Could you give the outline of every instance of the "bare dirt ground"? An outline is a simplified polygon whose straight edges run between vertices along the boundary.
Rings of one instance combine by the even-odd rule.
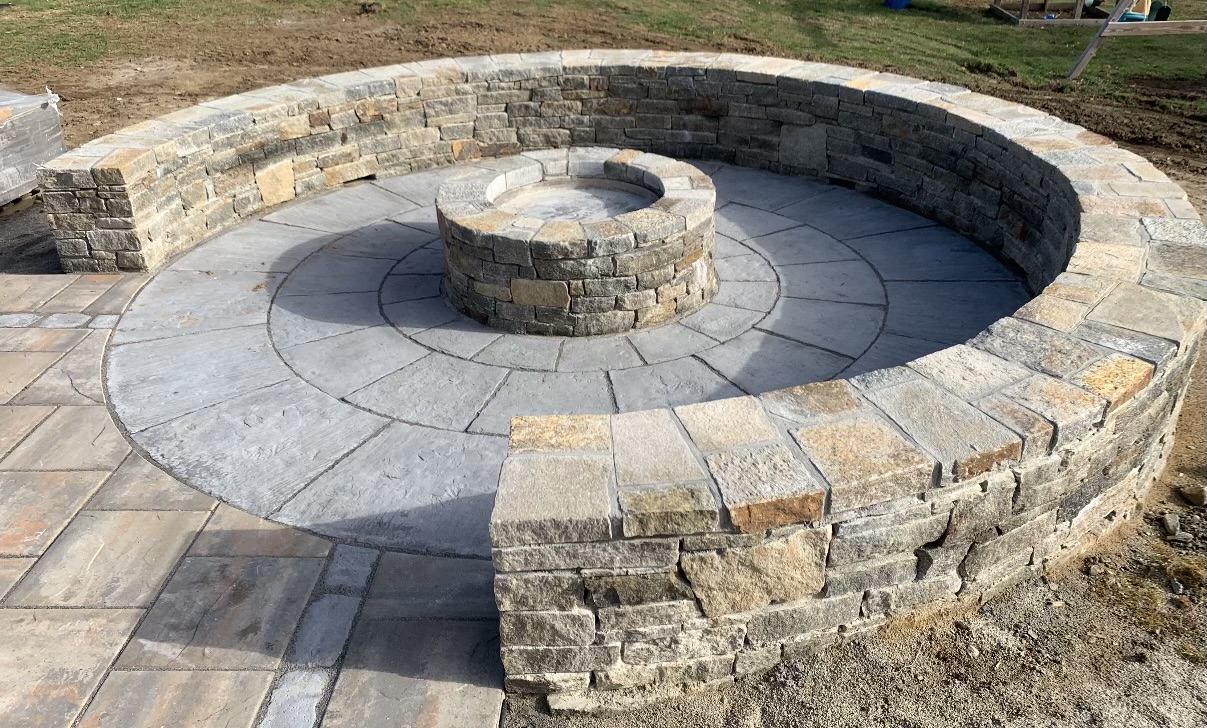
[[[552,716],[534,702],[512,702],[505,728],[567,728],[849,726],[1203,726],[1207,720],[1207,672],[1204,668],[1205,511],[1177,496],[1176,487],[1206,481],[1203,363],[1200,359],[1179,426],[1176,449],[1139,525],[1126,527],[1082,566],[1015,589],[978,612],[925,624],[904,622],[874,640],[832,649],[810,662],[783,666],[769,676],[746,680],[726,690],[692,696],[667,705],[620,716]],[[246,17],[215,17],[204,36],[189,27],[103,16],[96,21],[133,44],[127,59],[74,67],[27,65],[0,69],[0,84],[33,94],[47,85],[63,97],[63,121],[69,146],[206,99],[314,75],[430,57],[588,47],[646,47],[693,50],[700,46],[655,32],[619,30],[600,12],[552,7],[537,16],[494,3],[489,24],[454,14],[404,27],[357,15],[352,2],[345,18],[308,16],[256,25],[252,34]],[[1088,103],[986,77],[976,89],[1033,105],[1103,134],[1147,157],[1187,190],[1201,212],[1207,204],[1207,120],[1166,113],[1159,109]],[[35,210],[0,216],[0,271],[52,272],[57,268],[45,227]],[[1179,514],[1196,541],[1182,548],[1165,542],[1156,519],[1167,510]],[[750,38],[731,37],[709,49],[774,54],[778,50]],[[1169,97],[1203,93],[1199,87],[1165,89]]]

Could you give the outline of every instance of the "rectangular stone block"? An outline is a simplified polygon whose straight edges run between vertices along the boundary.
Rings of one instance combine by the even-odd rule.
[[[680,565],[706,615],[712,617],[758,609],[775,602],[790,601],[817,593],[823,587],[826,553],[831,535],[828,528],[798,530],[783,538],[773,539],[749,548],[735,548],[713,552],[704,551],[684,553],[680,559]]]
[[[717,483],[723,501],[733,523],[741,532],[754,533],[781,526],[819,521],[823,513],[825,497],[824,489],[808,471],[803,463],[784,444],[778,444],[716,452],[707,456],[705,460]]]
[[[837,597],[808,599],[768,609],[753,616],[748,625],[747,636],[752,645],[760,646],[854,622],[858,619],[863,596],[859,593]]]
[[[916,548],[940,538],[946,530],[950,516],[946,512],[937,515],[920,518],[884,528],[851,532],[843,523],[839,525],[836,536],[830,545],[829,565],[833,567],[841,566],[895,553],[913,552]]]
[[[716,531],[719,527],[719,513],[716,501],[711,489],[706,483],[676,483],[620,488],[618,493],[624,536],[631,537],[688,534]]]
[[[490,523],[491,540],[496,547],[529,544],[608,540],[611,536],[611,497],[612,463],[610,458],[593,455],[560,456],[548,455],[510,456],[504,463]]]
[[[497,574],[494,581],[494,593],[496,604],[501,612],[524,610],[572,610],[582,606],[584,598],[584,582],[578,575],[568,573],[531,573]]]
[[[780,434],[764,413],[758,399],[753,397],[736,397],[674,408],[675,412],[697,446],[704,452],[779,440]]]
[[[908,442],[881,419],[869,416],[862,416],[854,419],[802,428],[793,433],[804,451],[830,483],[831,512],[837,512],[867,506],[922,492],[931,487],[935,466],[934,460]]]
[[[620,661],[620,645],[591,645],[570,647],[503,647],[500,651],[504,667],[509,674],[551,672],[580,672],[607,669]]]
[[[648,410],[617,415],[612,417],[612,431],[615,455],[617,484],[621,486],[697,481],[704,480],[707,476],[688,446],[686,439],[676,424],[669,410]]]
[[[500,638],[503,645],[561,646],[590,645],[595,639],[595,615],[591,610],[581,609],[573,611],[533,611],[501,612],[500,617]]]
[[[679,540],[673,539],[640,539],[592,543],[551,544],[497,549],[493,550],[493,562],[497,571],[505,572],[560,569],[651,568],[670,566],[677,562]]]

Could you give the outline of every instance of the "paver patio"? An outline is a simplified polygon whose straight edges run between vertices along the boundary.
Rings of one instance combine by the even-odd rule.
[[[562,412],[615,412],[706,400],[858,373],[906,361],[980,330],[1027,299],[1013,275],[970,241],[915,216],[844,189],[711,164],[718,191],[716,267],[723,283],[712,304],[680,323],[625,336],[561,341],[507,335],[467,322],[439,298],[440,260],[431,197],[445,172],[422,173],[353,187],[287,207],[192,250],[156,277],[95,275],[0,276],[0,682],[0,726],[340,726],[411,725],[494,726],[503,700],[486,526],[511,415]]]

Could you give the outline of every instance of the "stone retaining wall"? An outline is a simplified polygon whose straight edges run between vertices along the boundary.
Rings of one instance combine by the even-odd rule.
[[[530,152],[480,164],[481,172],[458,179],[440,188],[435,205],[445,249],[445,293],[454,306],[475,320],[512,333],[566,336],[590,336],[653,327],[696,311],[711,299],[718,285],[713,265],[715,188],[708,176],[689,164],[655,154],[604,147],[579,147]],[[508,212],[494,205],[496,197],[535,183],[593,179],[632,184],[659,196],[647,206],[615,216],[588,221],[542,220]]]
[[[433,61],[339,74],[213,101],[100,139],[53,161],[40,175],[65,268],[72,270],[150,269],[213,233],[283,202],[358,179],[553,146],[606,144],[813,176],[870,192],[954,228],[1016,265],[1039,296],[971,341],[901,366],[852,379],[695,406],[603,417],[526,419],[515,422],[492,521],[503,658],[510,690],[582,695],[582,690],[703,684],[759,669],[876,627],[890,616],[956,599],[979,600],[1093,543],[1110,525],[1130,517],[1162,466],[1205,322],[1204,230],[1183,191],[1147,162],[1096,135],[1035,110],[951,86],[856,69],[784,59],[637,51],[571,52]]]

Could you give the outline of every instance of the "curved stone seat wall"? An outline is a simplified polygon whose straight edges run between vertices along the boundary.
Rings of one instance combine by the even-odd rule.
[[[610,416],[517,419],[491,523],[504,666],[510,690],[562,693],[655,685],[689,685],[729,679],[879,626],[891,616],[959,599],[976,601],[1083,548],[1134,511],[1161,468],[1204,325],[1204,230],[1183,191],[1144,160],[1078,127],[1028,108],[954,87],[857,69],[782,59],[637,51],[574,52],[433,61],[339,74],[216,100],[96,140],[51,162],[40,176],[66,270],[146,269],[267,208],[351,181],[552,146],[593,144],[631,147],[684,158],[709,158],[852,185],[953,227],[1016,265],[1039,296],[971,341],[895,368],[840,381],[691,406]]]

